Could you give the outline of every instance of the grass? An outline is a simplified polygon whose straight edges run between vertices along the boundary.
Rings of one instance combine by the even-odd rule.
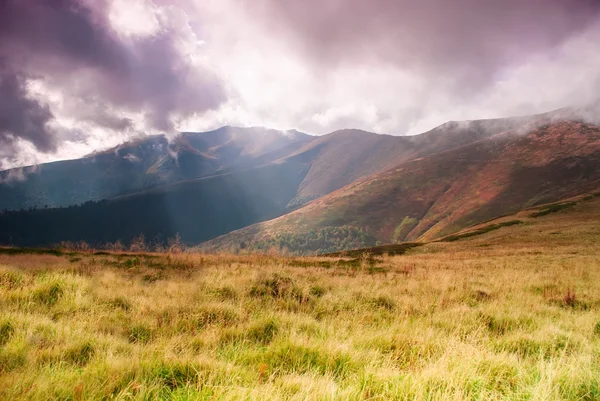
[[[412,243],[404,242],[406,243],[385,245],[363,248],[354,250],[344,251],[327,254],[323,256],[330,256],[335,257],[339,256],[356,258],[357,257],[362,257],[366,253],[372,255],[389,255],[387,256],[401,255],[405,253],[412,248],[414,248],[422,245],[422,243]]]
[[[512,220],[495,224],[491,224],[477,229],[473,231],[470,231],[465,233],[447,236],[441,239],[440,241],[445,242],[451,242],[480,235],[487,233],[491,231],[497,230],[503,227],[509,227],[514,225],[518,225],[524,223],[520,220]]]
[[[79,253],[75,256],[41,253],[0,254],[0,400],[148,400],[152,399],[207,400],[592,400],[600,399],[600,232],[597,228],[600,212],[594,200],[560,213],[452,242],[436,242],[409,249],[402,255],[347,259],[340,257],[289,258],[259,255],[140,254],[134,255]]]
[[[530,216],[535,218],[545,216],[549,214],[558,212],[563,210],[568,209],[576,205],[578,202],[564,202],[562,203],[557,203],[549,205],[543,207],[538,211],[531,214]],[[590,200],[593,198],[584,199],[585,200]]]

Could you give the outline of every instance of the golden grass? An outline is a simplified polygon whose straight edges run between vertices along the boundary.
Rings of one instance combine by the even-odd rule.
[[[513,400],[600,400],[600,241],[595,204],[584,203],[571,210],[536,219],[535,223],[505,228],[466,240],[425,245],[401,256],[342,263],[334,259],[184,254],[178,255],[94,255],[90,253],[74,256],[24,255],[0,257],[0,398],[9,400],[86,399],[351,400]]]

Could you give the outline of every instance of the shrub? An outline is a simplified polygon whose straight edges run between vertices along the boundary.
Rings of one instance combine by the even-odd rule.
[[[114,252],[122,252],[125,248],[125,246],[120,242],[122,241],[118,240],[112,243],[107,243],[105,247],[107,249]]]
[[[375,246],[377,242],[375,237],[365,231],[364,228],[349,226],[327,226],[305,233],[300,234],[280,233],[274,236],[253,243],[248,246],[251,250],[264,251],[274,249],[277,253],[287,249],[290,253],[301,255],[330,253],[342,250],[347,250]]]
[[[185,247],[182,242],[181,237],[179,233],[176,233],[175,237],[169,239],[168,242],[168,251],[171,253],[180,253],[184,251]]]
[[[133,238],[130,245],[129,250],[132,252],[143,252],[147,250],[147,245],[146,243],[144,234],[139,234],[139,235]]]

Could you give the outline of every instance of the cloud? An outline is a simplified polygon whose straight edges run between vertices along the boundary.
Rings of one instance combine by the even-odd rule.
[[[110,148],[141,134],[208,130],[223,125],[259,125],[282,129],[294,128],[319,135],[346,127],[397,135],[421,133],[447,121],[531,114],[596,100],[600,91],[600,1],[596,0],[237,0],[6,0],[0,3],[0,57],[3,61],[3,75],[13,80],[11,98],[1,105],[18,108],[0,134],[0,145],[11,144],[0,148],[0,168],[62,158],[80,157],[95,150]],[[14,124],[16,118],[38,128],[27,132]]]
[[[13,149],[17,137],[25,139],[29,141],[42,151],[56,150],[52,132],[48,124],[53,119],[53,115],[47,106],[32,98],[27,92],[26,78],[16,73],[0,58],[0,143],[4,149]]]
[[[248,4],[248,11],[256,15],[269,31],[285,36],[315,63],[333,65],[347,63],[368,65],[390,63],[426,76],[438,83],[452,83],[473,91],[493,81],[497,73],[506,67],[520,64],[524,58],[551,49],[598,20],[600,13],[600,2],[593,0],[432,0],[415,1],[411,0],[340,0],[299,1],[290,0],[257,0],[260,6]]]
[[[0,5],[0,57],[2,61],[1,80],[3,99],[0,105],[1,140],[14,142],[17,138],[31,142],[40,153],[56,151],[56,141],[64,138],[48,127],[54,124],[65,134],[64,120],[105,128],[105,132],[130,130],[139,132],[158,131],[174,133],[178,120],[216,108],[227,98],[218,76],[185,53],[197,42],[192,31],[185,29],[185,15],[169,9],[161,10],[150,2],[142,2],[146,11],[156,16],[157,25],[155,30],[120,32],[113,27],[109,17],[116,7],[123,6],[123,2],[72,0],[37,1],[33,0],[5,0]],[[35,86],[38,90],[36,99],[27,94],[27,86]]]
[[[36,166],[31,166],[29,167],[22,167],[0,172],[0,184],[10,184],[16,182],[20,182],[26,180],[27,176],[31,174],[37,173],[40,169]]]
[[[207,38],[206,53],[219,68],[231,88],[228,103],[201,119],[189,119],[185,129],[211,128],[217,122],[223,124],[268,125],[283,129],[291,127],[317,134],[350,127],[398,135],[421,133],[449,120],[487,118],[536,113],[594,100],[600,90],[599,52],[597,44],[600,39],[600,3],[596,0],[426,0],[422,1],[396,0],[371,1],[367,0],[259,0],[248,2],[238,0],[192,1],[196,8],[188,14],[198,16],[193,25],[200,25]]]
[[[135,163],[140,162],[140,158],[133,154],[130,153],[124,156],[123,155],[123,159],[125,159],[132,163]]]

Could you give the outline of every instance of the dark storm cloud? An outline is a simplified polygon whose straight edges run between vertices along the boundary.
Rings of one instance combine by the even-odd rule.
[[[538,51],[547,51],[598,20],[600,12],[600,0],[348,0],[258,0],[252,3],[252,11],[268,28],[296,39],[296,44],[319,64],[329,64],[385,62],[416,71],[440,82],[448,81],[475,89],[488,83],[502,68],[518,64]]]
[[[43,151],[50,151],[54,150],[53,134],[47,124],[54,118],[48,107],[29,97],[26,92],[24,78],[9,68],[0,57],[0,145],[6,150],[13,147],[17,136],[31,142],[39,149]]]
[[[28,96],[26,90],[27,78],[33,77],[44,80],[63,94],[69,117],[117,130],[130,128],[132,122],[120,112],[142,112],[146,117],[146,123],[154,128],[166,131],[173,130],[173,119],[177,116],[185,116],[217,107],[225,98],[221,84],[214,75],[193,65],[176,50],[175,43],[178,33],[171,29],[162,27],[154,36],[135,38],[123,37],[113,30],[108,20],[108,3],[103,0],[88,1],[80,0],[0,0],[0,56],[4,64],[2,71],[2,97],[0,105],[0,132],[5,143],[9,137],[20,138],[30,141],[41,151],[53,151],[55,138],[46,126],[53,118],[53,113],[46,105]]]

